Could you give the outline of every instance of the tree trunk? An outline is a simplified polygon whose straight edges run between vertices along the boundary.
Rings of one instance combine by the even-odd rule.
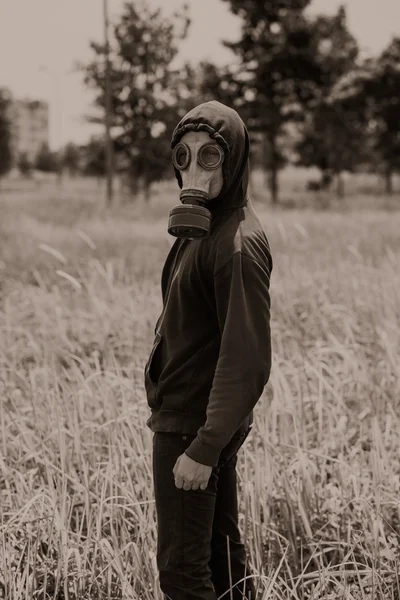
[[[151,197],[151,192],[150,194],[151,188],[151,183],[145,180],[144,179],[143,185],[143,189],[144,199],[147,205],[148,204],[149,204]]]
[[[343,198],[345,193],[344,185],[344,181],[341,172],[337,172],[339,173],[336,173],[336,180],[337,188],[336,186],[337,196],[339,198]]]
[[[385,190],[386,194],[391,195],[393,192],[393,174],[392,170],[390,166],[387,166],[385,170]]]
[[[131,175],[129,178],[129,185],[130,191],[135,200],[137,196],[139,191],[139,179],[137,176]]]
[[[265,143],[264,148],[265,156],[264,158],[265,162],[268,166],[268,187],[271,195],[271,199],[272,205],[276,206],[278,203],[279,190],[278,173],[278,156],[276,144],[276,136],[272,134],[267,134],[265,138]]]
[[[273,164],[270,169],[269,178],[269,184],[271,196],[271,200],[273,205],[277,205],[278,203],[278,192],[279,188],[278,181],[278,170],[275,164]]]

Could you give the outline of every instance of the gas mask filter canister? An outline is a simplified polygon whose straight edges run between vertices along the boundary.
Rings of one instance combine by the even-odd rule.
[[[221,190],[223,183],[222,171],[221,166],[224,160],[224,150],[217,144],[204,132],[191,132],[184,136],[188,142],[195,141],[191,148],[186,141],[181,141],[174,147],[172,159],[175,168],[180,171],[182,182],[182,188],[180,194],[181,204],[172,208],[169,215],[168,232],[175,237],[188,239],[201,238],[209,235],[211,224],[211,213],[205,206],[208,200],[217,196]],[[202,140],[209,139],[198,148],[198,140]],[[214,178],[214,193],[209,194],[213,186],[212,182]]]

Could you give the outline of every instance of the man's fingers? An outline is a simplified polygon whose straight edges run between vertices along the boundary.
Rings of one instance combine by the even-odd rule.
[[[179,477],[176,477],[175,480],[175,484],[177,488],[182,489],[183,485],[183,479]]]
[[[175,484],[177,488],[182,489],[186,491],[193,490],[195,491],[200,489],[204,491],[207,487],[208,483],[204,482],[200,484],[197,482],[192,482],[186,481],[179,477],[175,477]]]
[[[208,484],[207,482],[203,482],[199,483],[200,482],[195,482],[194,484],[193,482],[192,488],[193,490],[197,490],[199,489],[204,490],[206,489]]]

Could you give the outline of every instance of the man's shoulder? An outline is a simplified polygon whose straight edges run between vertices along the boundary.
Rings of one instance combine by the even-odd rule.
[[[215,233],[210,246],[210,250],[214,256],[214,274],[218,273],[234,256],[240,253],[262,264],[270,262],[271,256],[269,243],[265,232],[260,221],[254,211],[241,210],[239,209],[230,214],[228,219],[224,221]]]

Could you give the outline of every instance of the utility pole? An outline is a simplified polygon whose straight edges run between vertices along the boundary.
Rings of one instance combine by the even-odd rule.
[[[109,35],[108,0],[103,0],[104,35],[105,47],[105,119],[106,141],[106,169],[107,191],[106,198],[107,206],[111,206],[113,199],[113,149],[111,135],[110,131],[111,125],[112,101],[110,71],[110,61],[109,56],[110,52],[109,39]]]
[[[52,123],[51,127],[55,133],[56,140],[58,138],[56,143],[53,138],[53,143],[59,145],[59,149],[57,151],[57,163],[58,167],[57,172],[57,182],[60,187],[62,186],[63,176],[63,171],[62,156],[64,151],[63,144],[62,125],[63,119],[62,115],[61,88],[60,72],[52,69],[45,65],[40,65],[39,72],[45,73],[52,79],[54,90],[54,99],[55,111],[51,106],[51,112],[50,119]]]

